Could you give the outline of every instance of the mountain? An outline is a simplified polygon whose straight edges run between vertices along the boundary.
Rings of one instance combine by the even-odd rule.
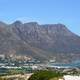
[[[61,24],[47,24],[41,25],[36,22],[34,22],[24,23],[24,25],[21,21],[17,21],[11,24],[7,24],[2,22],[0,22],[0,54],[18,54],[32,56],[30,57],[36,58],[40,60],[49,60],[50,58],[57,57],[58,60],[62,58],[71,59],[71,58],[74,59],[74,58],[77,59],[80,57],[80,36],[77,35],[70,31],[65,25]]]

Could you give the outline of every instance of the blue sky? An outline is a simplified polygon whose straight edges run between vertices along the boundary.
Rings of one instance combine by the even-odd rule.
[[[62,23],[66,25],[69,29],[79,35],[80,35],[80,0],[0,0],[0,20],[8,23],[11,23],[16,20],[20,20],[24,22],[36,21],[41,24],[47,24]]]

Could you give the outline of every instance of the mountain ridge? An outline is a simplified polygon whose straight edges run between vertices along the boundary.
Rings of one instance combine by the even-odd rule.
[[[76,54],[74,55],[80,54],[80,36],[77,35],[72,32],[63,24],[38,24],[37,22],[33,22],[23,23],[20,21],[15,21],[15,22],[11,24],[7,24],[2,22],[0,22],[0,46],[1,44],[0,49],[0,54],[18,54],[31,56],[38,59],[43,60],[47,60],[54,57],[54,56],[59,57],[60,55],[64,54],[64,56],[69,55]],[[59,53],[59,56],[58,55]],[[76,60],[76,57],[75,58]]]

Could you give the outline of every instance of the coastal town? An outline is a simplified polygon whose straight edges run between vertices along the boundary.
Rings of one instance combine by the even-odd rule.
[[[18,79],[19,80],[20,78],[23,79],[24,77],[24,80],[28,80],[29,77],[33,74],[34,74],[35,71],[45,70],[48,71],[48,70],[55,71],[65,74],[66,74],[68,75],[64,75],[63,78],[57,80],[71,80],[73,76],[73,78],[74,78],[74,74],[76,77],[76,78],[76,79],[75,79],[72,80],[80,80],[78,79],[77,79],[78,78],[80,78],[79,74],[80,76],[80,67],[75,66],[73,67],[68,65],[62,64],[61,66],[61,62],[59,66],[59,63],[55,63],[55,60],[50,60],[46,63],[47,62],[43,63],[42,62],[38,60],[28,56],[16,55],[0,55],[0,76],[3,78],[12,78],[14,80]],[[67,79],[68,78],[70,79]]]

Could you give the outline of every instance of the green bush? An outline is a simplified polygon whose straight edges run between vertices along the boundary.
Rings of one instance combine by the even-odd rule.
[[[35,72],[28,80],[50,80],[52,78],[58,77],[62,77],[63,75],[63,74],[59,72],[47,71],[37,71],[39,72]]]

